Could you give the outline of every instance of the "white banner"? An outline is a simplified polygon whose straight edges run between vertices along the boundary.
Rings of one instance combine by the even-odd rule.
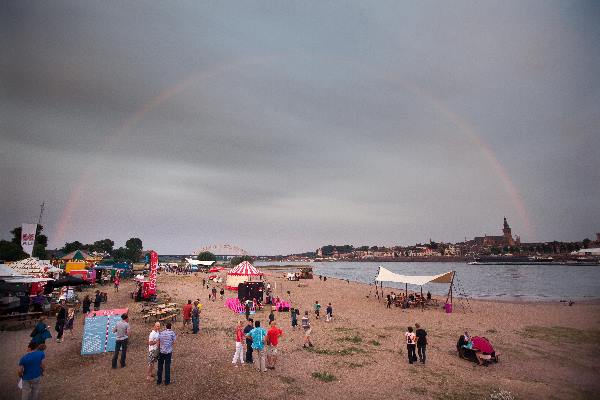
[[[32,256],[36,232],[37,224],[29,224],[23,223],[22,226],[21,241],[22,250]]]

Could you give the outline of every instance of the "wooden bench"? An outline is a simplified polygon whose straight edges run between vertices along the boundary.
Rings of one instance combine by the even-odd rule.
[[[166,321],[170,319],[172,321],[176,321],[177,317],[178,314],[171,314],[173,315],[168,315],[164,317],[159,319],[158,321],[162,322]]]

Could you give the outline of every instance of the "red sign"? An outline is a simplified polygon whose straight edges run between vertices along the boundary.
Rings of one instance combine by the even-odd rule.
[[[156,293],[157,267],[158,269],[158,255],[155,251],[151,251],[150,254],[150,283],[148,293],[148,295],[155,295]]]

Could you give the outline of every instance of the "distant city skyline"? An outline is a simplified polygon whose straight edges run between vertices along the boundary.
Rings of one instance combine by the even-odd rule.
[[[0,238],[10,238],[10,230],[24,222],[36,222],[40,203],[46,202],[44,225],[51,249],[75,240],[87,243],[110,237],[119,246],[132,236],[142,238],[145,247],[165,253],[185,254],[210,243],[233,243],[255,254],[292,254],[330,244],[376,245],[411,244],[428,241],[456,242],[482,235],[500,235],[498,226],[505,215],[522,242],[575,241],[594,237],[600,222],[600,153],[598,142],[600,119],[600,5],[594,2],[533,1],[527,2],[358,2],[196,2],[181,4],[60,0],[52,2],[7,2],[0,13],[0,43],[5,51],[0,67],[0,179]]]

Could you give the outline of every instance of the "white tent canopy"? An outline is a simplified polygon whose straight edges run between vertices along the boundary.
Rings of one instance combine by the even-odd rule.
[[[21,274],[10,267],[4,264],[0,264],[0,280],[9,283],[29,283],[49,281],[54,279],[48,278],[43,278],[33,277]]]
[[[374,281],[379,282],[392,282],[416,285],[421,286],[428,283],[452,283],[453,279],[454,271],[449,271],[442,274],[429,276],[414,276],[400,275],[380,266],[378,274]]]
[[[211,266],[216,261],[205,261],[197,260],[189,258],[186,258],[187,263],[193,266],[199,265],[206,266]]]

